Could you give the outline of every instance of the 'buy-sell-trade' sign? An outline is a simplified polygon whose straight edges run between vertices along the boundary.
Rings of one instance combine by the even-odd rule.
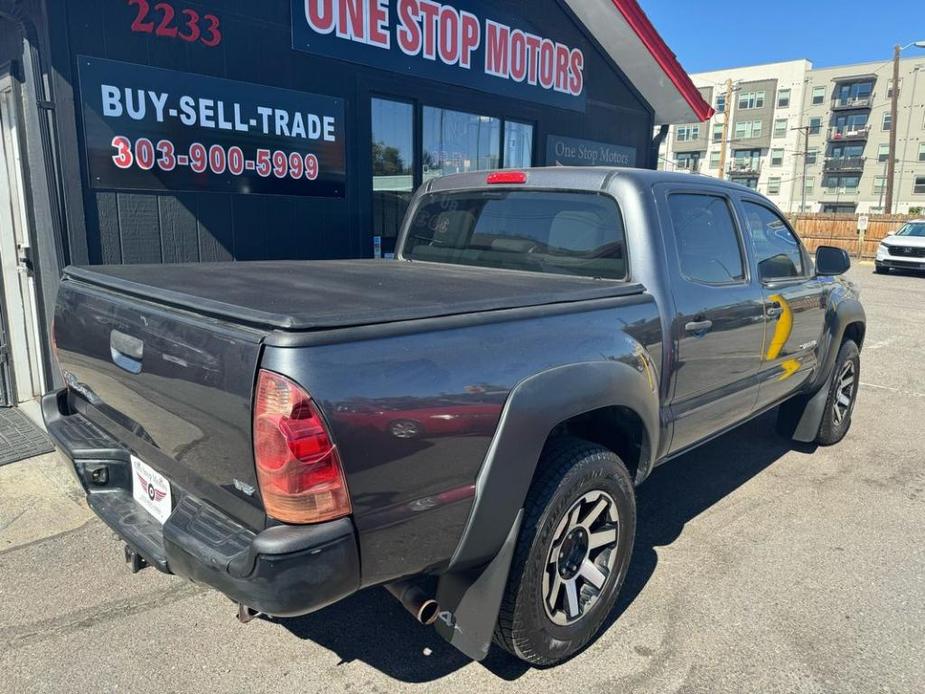
[[[78,58],[83,119],[90,183],[96,189],[203,191],[330,197],[344,197],[346,171],[344,104],[339,98],[83,56]]]
[[[542,7],[532,7],[531,19],[504,15],[493,3],[476,0],[467,0],[458,6],[427,0],[292,0],[293,47],[297,50],[419,77],[576,110],[585,109],[585,56],[581,49],[553,36],[568,20],[554,3],[541,3]],[[549,15],[548,31],[537,30],[533,24],[541,24],[545,15]]]

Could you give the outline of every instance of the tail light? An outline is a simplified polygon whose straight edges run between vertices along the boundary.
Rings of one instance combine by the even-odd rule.
[[[491,173],[487,176],[486,183],[491,185],[502,184],[524,184],[528,181],[526,172],[520,171],[499,171]]]
[[[307,392],[285,377],[262,369],[258,377],[254,409],[254,446],[257,477],[264,505],[268,515],[282,522],[299,524],[316,523],[345,516],[351,513],[351,504],[338,452],[316,406]]]

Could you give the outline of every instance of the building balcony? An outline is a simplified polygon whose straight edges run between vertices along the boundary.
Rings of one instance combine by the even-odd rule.
[[[761,170],[761,162],[758,160],[734,160],[727,166],[727,172],[730,177],[749,177],[759,175]]]
[[[699,173],[701,166],[701,160],[681,160],[675,162],[675,170],[679,172],[690,173]]]
[[[870,125],[862,126],[837,126],[829,128],[828,133],[828,141],[867,141],[870,131]]]
[[[858,194],[859,192],[859,187],[831,186],[827,186],[823,188],[825,194],[836,200],[840,198],[849,198]]]
[[[825,159],[824,168],[824,172],[859,172],[864,170],[865,157],[834,157]]]
[[[860,97],[834,98],[831,105],[831,109],[835,111],[857,109],[870,109],[872,105],[873,100],[872,96]]]

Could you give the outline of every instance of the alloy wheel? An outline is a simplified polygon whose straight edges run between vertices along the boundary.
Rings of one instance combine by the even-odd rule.
[[[597,490],[585,494],[572,505],[559,524],[554,534],[544,572],[542,589],[544,608],[549,619],[557,625],[566,626],[575,623],[591,610],[602,594],[615,564],[620,528],[616,502],[608,492]]]
[[[856,381],[856,371],[854,361],[846,361],[839,373],[836,388],[835,399],[833,403],[834,417],[835,424],[839,427],[849,414],[855,391]]]

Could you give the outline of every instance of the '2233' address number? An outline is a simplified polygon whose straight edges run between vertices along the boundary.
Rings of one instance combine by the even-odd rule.
[[[207,147],[201,143],[192,143],[186,152],[178,152],[171,140],[161,140],[156,143],[146,138],[140,138],[134,142],[123,136],[115,136],[111,142],[115,152],[112,158],[115,165],[124,170],[136,166],[145,172],[156,168],[167,173],[181,167],[188,167],[193,173],[202,174],[208,171],[216,175],[230,174],[237,177],[251,171],[263,178],[274,176],[279,179],[289,177],[296,180],[303,179],[314,181],[319,177],[319,162],[316,155],[311,153],[305,154],[266,149],[257,149],[255,158],[251,159],[246,157],[242,148],[237,146],[226,147],[216,144]]]
[[[158,37],[179,39],[189,43],[199,42],[206,47],[217,47],[221,42],[223,37],[221,31],[219,18],[212,14],[201,15],[196,10],[188,8],[177,11],[170,2],[158,2],[152,6],[149,0],[127,0],[128,5],[137,7],[137,14],[131,25],[131,32],[153,34]]]

